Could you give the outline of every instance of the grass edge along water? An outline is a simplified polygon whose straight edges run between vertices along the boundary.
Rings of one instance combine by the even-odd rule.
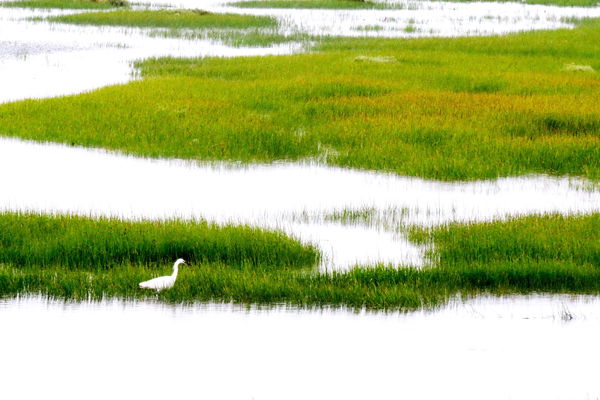
[[[170,251],[182,252],[171,241],[169,229],[159,222],[123,222],[105,219],[97,220],[79,217],[49,216],[4,213],[0,215],[3,258],[0,264],[0,296],[12,296],[30,294],[73,300],[99,300],[112,297],[126,299],[153,299],[169,303],[187,303],[211,301],[263,305],[285,304],[302,307],[345,307],[353,309],[394,310],[405,311],[436,308],[457,295],[551,293],[600,294],[600,214],[577,216],[546,215],[517,218],[508,221],[461,225],[455,224],[426,230],[415,228],[410,237],[420,243],[433,241],[432,266],[421,269],[408,266],[399,269],[383,265],[355,268],[347,272],[322,273],[313,268],[317,252],[296,243],[285,243],[276,250],[284,254],[273,255],[274,244],[262,245],[264,232],[243,228],[228,228],[219,234],[219,227],[194,226],[171,220],[177,229],[206,229],[220,238],[203,237],[203,251],[212,247],[213,255],[203,260],[197,256],[188,268],[182,270],[175,286],[157,294],[141,290],[137,286],[138,282],[170,272],[173,257]],[[96,265],[74,262],[72,256],[83,248],[88,252],[102,252],[108,242],[121,243],[123,234],[131,238],[146,234],[152,239],[151,248],[163,249],[164,261],[150,261],[149,254],[128,254],[132,261],[122,257],[124,252],[114,251],[115,258]],[[47,245],[65,261],[47,256],[44,251],[41,256],[23,243],[35,235],[56,238]],[[271,265],[272,260],[289,260],[292,249],[306,255],[305,263]],[[245,248],[259,245],[250,259],[229,240],[230,235],[240,235],[238,244]],[[280,242],[290,240],[267,232],[266,237]],[[103,233],[96,232],[99,225],[104,225]],[[184,238],[183,243],[199,243]],[[219,244],[224,238],[228,241],[227,245]],[[12,262],[4,253],[12,254]],[[148,247],[137,248],[146,252]]]

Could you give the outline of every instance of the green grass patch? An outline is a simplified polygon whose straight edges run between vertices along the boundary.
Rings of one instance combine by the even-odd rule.
[[[0,7],[34,8],[49,9],[108,9],[118,7],[129,7],[129,2],[125,0],[24,0],[22,1],[16,1],[0,2]]]
[[[455,224],[434,229],[422,236],[424,231],[417,230],[411,234],[413,239],[422,242],[429,240],[433,241],[434,247],[430,254],[431,261],[442,267],[450,267],[458,265],[474,265],[491,266],[504,263],[535,266],[550,263],[554,265],[563,264],[567,270],[573,265],[585,269],[600,269],[600,213],[589,216],[567,217],[558,215],[525,217],[502,222],[494,222],[464,225]]]
[[[305,247],[279,234],[241,227],[216,227],[200,223],[169,222],[165,224],[146,222],[125,223],[114,220],[93,220],[77,217],[46,217],[5,213],[0,216],[2,245],[0,267],[0,297],[21,294],[41,294],[51,297],[79,300],[115,298],[134,299],[150,298],[176,303],[202,301],[234,302],[250,304],[286,304],[304,307],[339,306],[354,308],[411,310],[438,307],[457,295],[550,293],[600,293],[600,213],[582,217],[544,216],[525,217],[502,222],[446,226],[428,230],[416,229],[411,232],[412,239],[422,243],[432,243],[434,247],[430,255],[433,266],[422,269],[378,266],[324,274],[311,269],[317,256],[314,249]],[[137,288],[138,283],[156,276],[170,274],[173,258],[183,255],[192,261],[181,269],[175,286],[158,294]]]
[[[293,42],[308,42],[311,38],[307,35],[296,34],[290,35],[283,35],[276,32],[278,24],[276,19],[269,17],[229,14],[216,14],[201,10],[121,10],[101,13],[94,12],[72,15],[49,17],[42,20],[70,24],[156,28],[148,34],[157,37],[170,37],[190,39],[203,39],[216,40],[232,46],[271,46],[277,44]]]
[[[46,268],[56,266],[70,270],[108,270],[122,265],[145,266],[171,265],[178,258],[183,258],[193,263],[217,263],[235,267],[264,268],[303,268],[316,266],[318,254],[314,248],[306,247],[282,234],[248,227],[218,226],[200,222],[169,221],[165,222],[153,222],[149,221],[127,222],[114,219],[95,219],[72,216],[48,216],[32,214],[1,213],[0,218],[0,262],[21,267]]]
[[[586,19],[574,30],[543,31],[502,36],[449,39],[325,39],[314,53],[289,56],[188,59],[163,58],[147,60],[138,64],[145,79],[84,94],[52,99],[23,101],[0,106],[0,135],[110,149],[138,155],[203,160],[230,160],[248,162],[315,158],[333,165],[445,180],[466,180],[539,173],[600,178],[600,72],[597,48],[600,41],[600,22]],[[592,71],[567,70],[565,65],[591,65]]]
[[[75,24],[156,28],[185,29],[213,29],[217,28],[232,29],[261,28],[272,28],[277,26],[277,22],[274,18],[268,17],[228,14],[218,14],[200,10],[118,10],[104,13],[93,12],[80,14],[50,17],[49,21]]]

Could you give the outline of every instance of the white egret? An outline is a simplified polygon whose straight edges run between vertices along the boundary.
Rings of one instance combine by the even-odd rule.
[[[174,284],[177,277],[178,272],[178,268],[180,264],[187,264],[184,260],[180,258],[174,263],[173,267],[173,271],[172,275],[159,277],[139,283],[139,288],[150,289],[155,289],[157,292],[161,290],[171,288]]]

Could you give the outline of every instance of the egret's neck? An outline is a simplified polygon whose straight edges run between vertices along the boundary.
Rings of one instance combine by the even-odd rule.
[[[178,273],[178,264],[176,264],[178,263],[174,264],[173,269],[172,277],[176,278]]]

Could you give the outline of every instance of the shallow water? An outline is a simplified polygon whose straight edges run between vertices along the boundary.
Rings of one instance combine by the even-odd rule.
[[[430,226],[452,222],[482,221],[539,213],[588,213],[600,211],[600,190],[588,188],[585,180],[542,176],[513,177],[487,181],[449,183],[372,172],[330,167],[312,163],[276,163],[264,165],[238,166],[228,163],[203,164],[177,160],[154,160],[122,155],[102,150],[81,148],[55,144],[44,144],[16,139],[0,138],[0,171],[12,171],[0,175],[0,210],[115,216],[130,219],[167,219],[171,218],[200,219],[222,223],[246,224],[284,231],[307,242],[316,243],[326,256],[321,269],[345,270],[356,264],[385,263],[423,265],[422,249],[407,241],[400,228],[413,225]],[[345,221],[334,217],[343,210],[369,210],[367,218]]]
[[[201,3],[203,8],[211,11],[273,16],[281,22],[281,32],[286,34],[303,33],[319,36],[386,37],[444,37],[489,35],[534,30],[569,28],[574,25],[566,21],[571,18],[600,17],[600,7],[562,7],[524,4],[517,2],[508,3],[480,2],[462,3],[435,1],[394,0],[386,2],[403,8],[380,10],[318,10],[296,9],[250,9],[233,7],[226,5],[236,0],[208,0],[202,3],[195,0],[154,0],[150,3],[187,8],[197,8]],[[407,33],[407,26],[414,28]]]
[[[301,46],[295,43],[291,43],[266,47],[234,47],[212,40],[167,38],[149,36],[150,30],[133,28],[81,26],[53,23],[28,21],[30,17],[54,15],[71,12],[0,8],[0,103],[30,98],[40,98],[79,93],[110,85],[125,83],[137,78],[132,62],[153,57],[204,57],[213,56],[226,57],[288,54],[299,50]]]
[[[246,310],[232,305],[204,304],[193,307],[175,307],[138,302],[66,303],[33,297],[0,301],[0,339],[2,396],[13,400],[41,398],[81,399],[132,398],[305,400],[400,399],[545,399],[586,400],[600,397],[600,384],[597,378],[597,361],[600,356],[600,300],[596,297],[532,296],[528,297],[493,298],[483,297],[465,302],[454,302],[438,311],[406,314],[352,313],[338,310],[300,311],[294,309]]]

